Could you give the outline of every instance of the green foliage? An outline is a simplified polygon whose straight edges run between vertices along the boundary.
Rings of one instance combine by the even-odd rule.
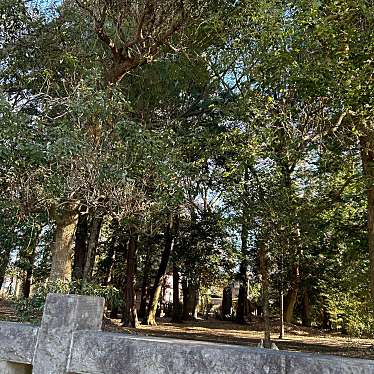
[[[373,308],[368,294],[365,298],[358,297],[355,293],[349,291],[343,292],[331,292],[331,290],[326,299],[327,304],[326,306],[329,313],[332,324],[332,328],[335,330],[340,331],[351,336],[362,337],[372,337],[374,334],[374,325]]]
[[[25,298],[13,299],[12,303],[15,308],[18,319],[24,322],[39,323],[41,319],[46,298],[49,293],[70,294],[75,294],[104,297],[106,302],[112,305],[120,305],[120,292],[115,287],[109,286],[103,287],[97,284],[91,283],[83,283],[79,281],[74,281],[69,284],[65,282],[49,282],[37,288],[29,298]]]

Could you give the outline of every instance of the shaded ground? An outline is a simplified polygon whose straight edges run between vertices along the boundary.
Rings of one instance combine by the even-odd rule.
[[[0,320],[13,321],[17,321],[18,319],[14,310],[11,306],[10,302],[2,299],[0,299]]]
[[[157,326],[145,326],[141,325],[138,329],[127,328],[121,327],[120,320],[104,320],[104,329],[108,331],[125,332],[140,335],[159,336],[207,341],[230,344],[236,344],[250,346],[256,346],[263,337],[262,326],[262,322],[255,322],[244,325],[223,321],[219,321],[212,319],[187,322],[179,324],[172,323],[166,319],[160,319]],[[305,328],[290,324],[286,326],[286,336],[283,340],[278,339],[279,335],[279,329],[274,325],[273,329],[272,339],[280,350],[299,351],[328,354],[369,359],[374,359],[374,339],[368,339],[350,338],[337,333],[328,333],[312,328]],[[272,321],[276,325],[278,321]]]
[[[180,324],[171,323],[168,319],[158,319],[158,326],[149,326],[141,325],[138,329],[126,328],[121,326],[120,320],[111,320],[104,317],[103,330],[110,331],[149,336],[158,336],[207,341],[221,343],[232,344],[236,344],[248,346],[257,346],[263,336],[262,330],[263,326],[261,321],[257,321],[244,325],[223,321],[218,321],[213,319],[184,322]],[[273,331],[272,338],[278,347],[283,350],[311,352],[369,359],[374,359],[374,339],[366,339],[350,338],[337,333],[328,333],[312,328],[305,328],[290,324],[286,326],[286,336],[284,340],[279,340],[278,321],[273,320]],[[17,317],[11,305],[8,301],[0,299],[0,320],[16,321]]]

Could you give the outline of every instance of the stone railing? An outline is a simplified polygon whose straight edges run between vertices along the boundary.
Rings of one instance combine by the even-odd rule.
[[[173,339],[129,336],[124,334],[106,333],[100,331],[104,305],[103,298],[83,296],[49,294],[47,300],[40,328],[25,324],[0,322],[0,374],[79,374],[83,373],[98,374],[118,374],[197,373],[276,374],[374,374],[374,361],[350,359],[331,356],[327,356],[242,347]]]

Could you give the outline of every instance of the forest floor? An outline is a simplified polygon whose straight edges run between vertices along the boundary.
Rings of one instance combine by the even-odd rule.
[[[259,320],[244,325],[238,324],[228,321],[221,321],[213,319],[192,321],[180,323],[171,323],[169,319],[163,318],[158,320],[158,326],[152,326],[141,325],[136,329],[121,326],[120,320],[113,320],[105,319],[103,328],[108,331],[129,333],[138,335],[167,337],[214,342],[219,343],[244,345],[254,347],[258,345],[263,337],[263,323]],[[277,346],[281,350],[311,352],[316,353],[344,356],[357,358],[374,359],[374,339],[354,338],[349,337],[340,333],[330,333],[314,328],[308,328],[291,324],[285,325],[285,339],[279,339],[279,320],[274,319],[272,322],[272,340]]]
[[[171,323],[170,319],[164,318],[158,319],[158,326],[140,325],[137,329],[122,327],[120,319],[109,319],[104,316],[103,330],[107,331],[125,333],[142,336],[156,336],[205,341],[219,343],[244,345],[255,347],[263,337],[263,323],[259,320],[243,325],[227,321],[221,321],[214,319],[191,321],[180,323]],[[314,328],[307,328],[291,324],[287,324],[285,328],[285,339],[279,340],[279,320],[273,319],[272,324],[272,341],[282,350],[310,352],[368,359],[374,359],[374,339],[353,338],[337,333],[330,333]],[[0,320],[17,321],[17,317],[14,310],[8,301],[0,299]]]

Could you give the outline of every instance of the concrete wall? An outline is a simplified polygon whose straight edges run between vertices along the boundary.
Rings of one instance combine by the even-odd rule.
[[[48,295],[42,322],[40,328],[29,325],[14,323],[0,323],[0,374],[129,374],[153,374],[174,373],[199,374],[210,373],[223,374],[228,373],[239,374],[374,374],[374,361],[351,359],[339,357],[251,348],[247,347],[162,338],[130,336],[125,334],[105,333],[100,331],[104,301],[100,298],[66,295]]]

